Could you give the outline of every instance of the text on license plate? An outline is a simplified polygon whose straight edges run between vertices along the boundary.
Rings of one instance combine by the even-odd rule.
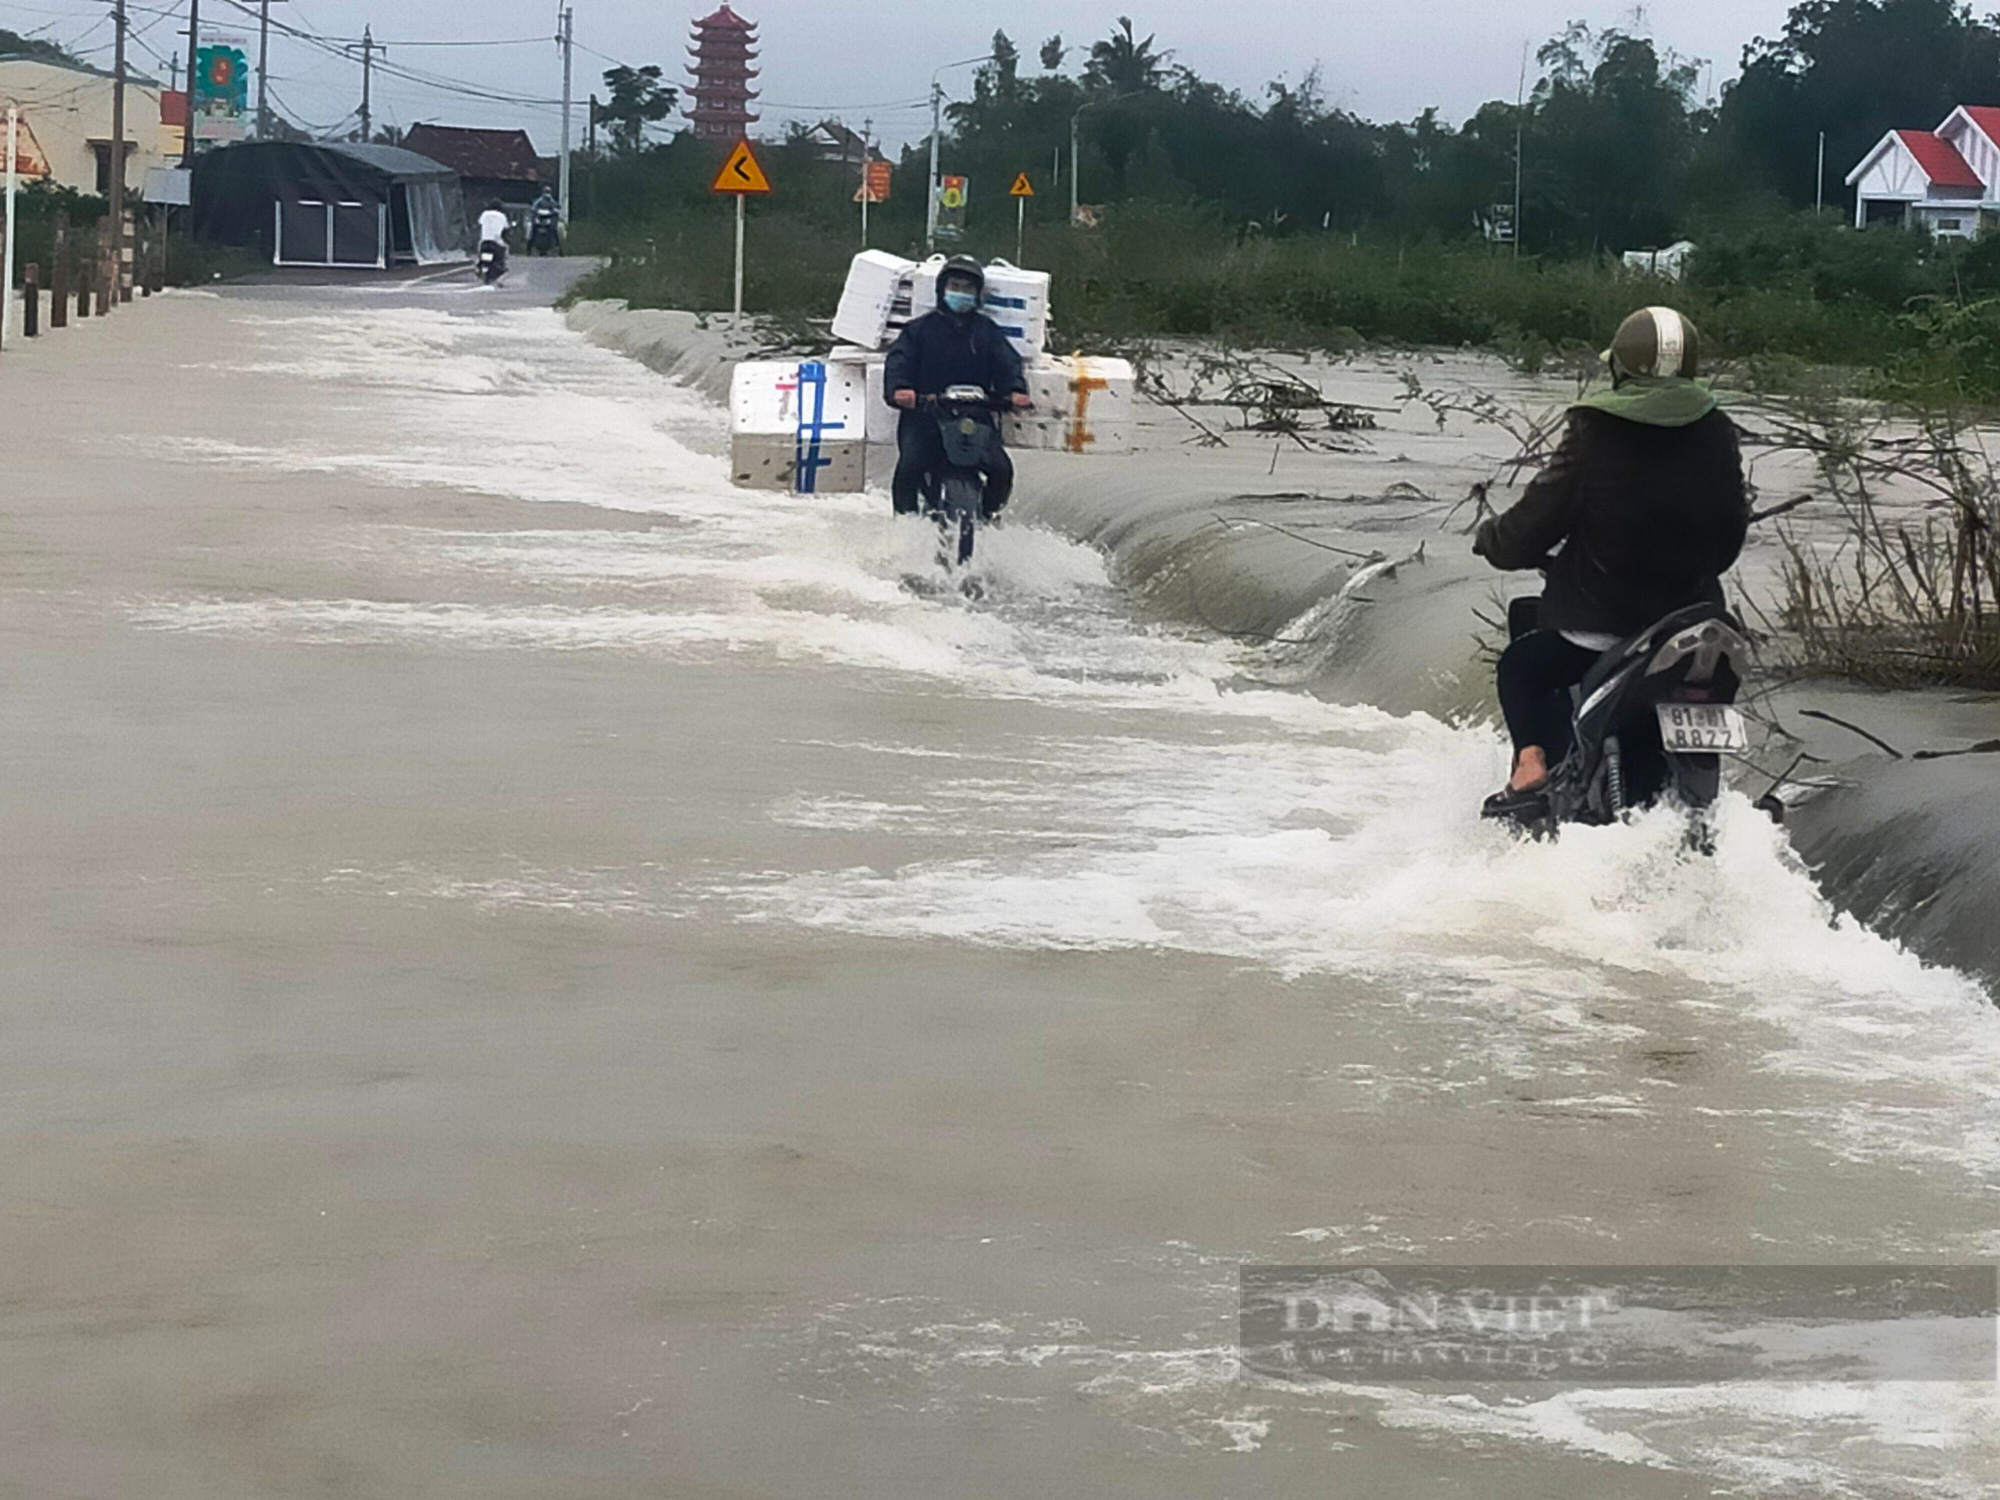
[[[1665,702],[1656,705],[1662,740],[1666,749],[1673,751],[1739,754],[1750,748],[1746,722],[1740,711],[1724,705]]]

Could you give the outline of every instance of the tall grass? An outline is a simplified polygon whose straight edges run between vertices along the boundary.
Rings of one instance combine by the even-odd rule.
[[[1900,335],[1895,311],[1854,296],[1825,302],[1799,286],[1668,286],[1624,276],[1597,262],[1547,262],[1480,245],[1385,242],[1317,234],[1265,240],[1238,230],[1199,206],[1125,204],[1099,231],[1030,230],[1024,258],[1054,275],[1053,301],[1060,340],[1077,343],[1157,336],[1211,337],[1237,343],[1343,350],[1365,343],[1470,346],[1494,350],[1532,366],[1561,350],[1600,349],[1622,317],[1643,302],[1670,299],[1695,319],[1720,355],[1779,354],[1832,363],[1873,364]],[[729,302],[733,230],[726,205],[598,230],[580,224],[576,246],[614,257],[578,294],[626,299],[636,306],[721,307]],[[751,205],[746,302],[754,310],[795,317],[829,317],[859,237],[853,228],[766,204]],[[972,236],[964,248],[986,257],[1016,254],[1011,233]],[[918,254],[915,246],[890,240],[886,248]]]
[[[1803,395],[1778,402],[1777,430],[1784,445],[1814,459],[1824,494],[1839,509],[1841,537],[1831,549],[1787,534],[1782,613],[1802,668],[1886,686],[1918,683],[2000,689],[2000,459],[1989,447],[1990,392],[2000,372],[2000,301],[1962,306],[1931,304],[1904,318],[1906,347],[1877,377],[1877,401],[1860,402]]]

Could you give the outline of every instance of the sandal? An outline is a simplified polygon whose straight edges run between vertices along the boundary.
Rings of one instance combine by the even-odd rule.
[[[1518,790],[1508,787],[1489,796],[1482,805],[1482,816],[1489,818],[1512,818],[1541,815],[1547,811],[1548,782],[1544,780],[1529,788]]]

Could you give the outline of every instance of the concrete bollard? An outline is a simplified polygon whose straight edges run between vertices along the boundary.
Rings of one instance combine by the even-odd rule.
[[[28,263],[24,266],[23,285],[23,320],[22,327],[24,337],[37,337],[40,332],[40,292],[38,263]]]
[[[69,313],[69,284],[67,270],[68,252],[66,219],[58,214],[54,228],[54,244],[51,273],[50,328],[63,328],[67,326]]]
[[[96,293],[95,300],[96,312],[99,317],[107,315],[115,305],[116,293],[116,273],[113,257],[113,241],[109,216],[99,222],[95,257],[92,269]]]
[[[126,209],[122,212],[123,233],[119,240],[118,255],[119,263],[116,267],[118,300],[122,303],[129,303],[133,300],[134,278],[134,257],[136,238],[136,229],[132,210]]]

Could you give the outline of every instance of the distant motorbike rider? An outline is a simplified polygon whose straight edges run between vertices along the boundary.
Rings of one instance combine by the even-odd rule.
[[[497,198],[493,198],[478,218],[478,236],[480,249],[490,244],[496,246],[496,255],[503,265],[506,253],[506,238],[510,225],[503,203]]]
[[[934,417],[917,409],[920,397],[935,396],[956,385],[976,385],[1018,410],[1029,405],[1022,358],[999,327],[978,311],[986,277],[978,260],[958,255],[947,262],[936,279],[937,310],[910,321],[889,350],[884,369],[884,388],[890,404],[902,411],[898,433],[899,456],[891,487],[896,514],[916,514],[929,479],[944,460],[943,443]],[[997,443],[986,479],[983,512],[989,520],[1005,506],[1011,494],[1014,466]]]
[[[530,208],[530,248],[537,253],[561,254],[561,237],[560,206],[549,188],[544,184]]]
[[[1700,339],[1694,324],[1673,309],[1649,306],[1624,319],[1606,355],[1612,387],[1573,405],[1560,445],[1515,505],[1479,526],[1472,550],[1502,570],[1544,569],[1547,578],[1532,630],[1517,636],[1498,659],[1496,686],[1516,756],[1508,785],[1486,802],[1489,813],[1528,808],[1545,792],[1550,770],[1570,748],[1570,692],[1603,652],[1678,608],[1723,598],[1719,577],[1735,562],[1746,537],[1749,507],[1736,427],[1697,380]]]

